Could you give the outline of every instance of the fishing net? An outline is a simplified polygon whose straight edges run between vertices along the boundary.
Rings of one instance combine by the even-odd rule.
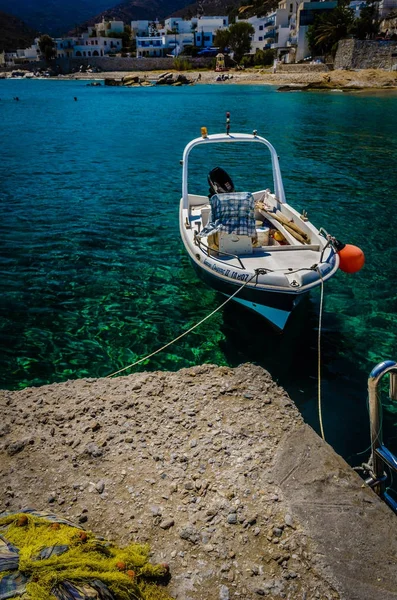
[[[48,513],[40,513],[36,511],[24,511],[20,513],[0,513],[0,600],[18,597],[23,600],[172,600],[160,584],[166,580],[168,575],[168,566],[164,564],[154,565],[149,562],[149,546],[133,543],[124,548],[120,548],[75,525],[69,521]]]

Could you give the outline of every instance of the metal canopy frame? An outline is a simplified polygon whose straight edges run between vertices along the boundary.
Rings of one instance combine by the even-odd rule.
[[[233,134],[214,134],[194,139],[185,147],[182,160],[183,169],[182,184],[182,188],[183,208],[188,210],[188,160],[191,150],[195,147],[202,144],[223,143],[253,142],[260,143],[266,146],[270,152],[272,165],[274,188],[275,195],[279,203],[285,203],[286,201],[277,152],[273,146],[269,141],[255,133],[251,134],[245,134],[235,133]]]

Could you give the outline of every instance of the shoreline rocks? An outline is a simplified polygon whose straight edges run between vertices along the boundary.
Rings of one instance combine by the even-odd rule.
[[[135,74],[126,75],[119,79],[106,77],[104,81],[105,86],[141,87],[150,87],[158,85],[176,86],[189,85],[193,84],[195,82],[182,73],[168,72],[160,74],[155,81],[149,80],[146,73],[144,76]]]

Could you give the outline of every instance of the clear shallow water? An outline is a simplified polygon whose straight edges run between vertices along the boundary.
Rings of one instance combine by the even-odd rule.
[[[340,273],[326,285],[322,340],[323,406],[326,439],[354,465],[367,457],[368,437],[366,383],[369,370],[382,359],[396,359],[397,307],[396,274],[397,96],[389,94],[277,93],[274,88],[258,86],[199,86],[184,88],[94,88],[82,82],[0,81],[1,137],[0,184],[0,387],[12,389],[75,378],[104,376],[157,349],[200,320],[224,300],[197,280],[185,256],[178,232],[178,208],[181,185],[180,159],[185,145],[206,125],[210,133],[224,130],[225,111],[231,111],[232,131],[258,132],[271,140],[279,152],[287,198],[298,210],[306,209],[314,223],[346,242],[361,246],[368,260],[362,272],[353,276]],[[316,399],[318,294],[314,294],[280,337],[264,324],[235,305],[230,305],[193,333],[135,369],[139,370],[173,370],[205,362],[234,365],[249,360],[261,364],[288,390],[308,422],[318,430]],[[238,188],[243,188],[249,177],[258,188],[267,177],[259,160],[243,153],[236,162],[227,153],[220,165],[229,170]],[[214,165],[215,155],[199,170],[199,154],[191,172],[198,192],[207,193],[206,172]],[[388,441],[397,445],[395,406],[389,405],[386,417]]]

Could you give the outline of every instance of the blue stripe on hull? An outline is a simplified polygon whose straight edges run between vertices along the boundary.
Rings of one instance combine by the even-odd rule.
[[[291,312],[270,307],[251,302],[235,297],[233,300],[253,311],[259,314],[275,326],[278,330],[283,330],[291,313]]]

